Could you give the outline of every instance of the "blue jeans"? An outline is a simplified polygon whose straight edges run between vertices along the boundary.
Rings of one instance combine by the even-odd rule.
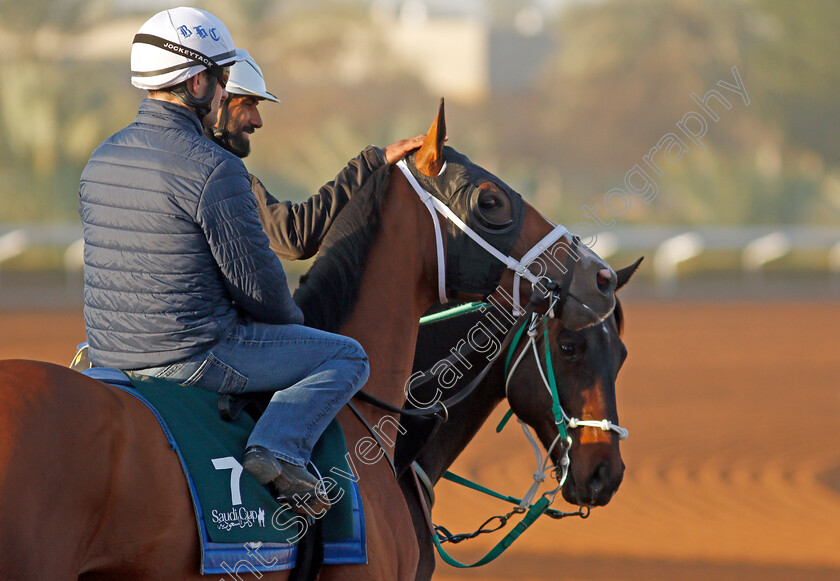
[[[197,386],[223,394],[275,391],[265,412],[256,425],[248,441],[248,445],[261,445],[273,451],[278,458],[303,467],[309,462],[313,446],[336,414],[364,384],[369,374],[368,358],[360,344],[351,338],[299,325],[272,325],[254,322],[238,325],[231,333],[208,351],[163,367],[133,370],[138,373],[176,381],[183,384]]]

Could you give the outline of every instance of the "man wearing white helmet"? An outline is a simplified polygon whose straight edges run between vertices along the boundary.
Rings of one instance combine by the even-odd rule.
[[[421,146],[425,136],[421,135],[413,138],[401,140],[382,149],[372,146],[367,147],[356,157],[330,182],[321,187],[317,193],[301,204],[279,201],[269,193],[259,179],[251,173],[251,187],[256,197],[260,219],[269,238],[271,249],[281,258],[291,260],[309,258],[315,254],[334,220],[350,199],[376,170],[386,164],[396,162],[408,152]],[[258,107],[262,101],[281,102],[275,95],[267,91],[262,70],[251,56],[232,65],[226,88],[229,96],[220,106],[216,123],[205,129],[205,135],[227,150],[241,158],[248,157],[251,148],[250,135],[264,125]]]
[[[220,107],[214,124],[206,128],[205,135],[232,153],[241,158],[247,157],[250,152],[250,134],[263,125],[258,106],[261,101],[266,100],[280,102],[278,98],[267,91],[262,71],[251,56],[231,67],[230,74],[226,87],[228,98]]]
[[[369,369],[364,349],[353,339],[304,327],[302,313],[291,298],[283,269],[260,225],[248,173],[240,159],[204,137],[202,121],[212,123],[225,94],[226,67],[247,57],[246,52],[236,48],[223,22],[199,9],[181,7],[161,12],[146,22],[135,37],[131,53],[132,84],[150,92],[140,105],[136,121],[103,142],[84,169],[79,187],[79,209],[85,233],[85,321],[91,363],[136,371],[224,393],[248,391],[276,392],[249,439],[242,465],[284,499],[297,498],[318,506],[317,481],[306,469],[314,443],[337,412],[366,381]]]

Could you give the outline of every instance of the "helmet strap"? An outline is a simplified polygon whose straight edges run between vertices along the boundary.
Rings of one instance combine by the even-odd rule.
[[[181,101],[185,105],[195,111],[199,118],[199,120],[203,120],[210,112],[212,108],[212,103],[216,90],[215,83],[211,83],[211,85],[204,96],[198,97],[192,94],[188,87],[189,79],[168,89],[168,91]]]
[[[180,69],[187,68],[196,64],[202,65],[218,78],[222,77],[222,68],[217,61],[229,58],[235,55],[235,51],[233,51],[212,57],[206,55],[198,51],[172,41],[154,35],[138,33],[133,39],[133,43],[149,44],[158,48],[186,58],[188,62],[159,70],[140,72],[132,70],[132,76],[154,76]]]
[[[223,146],[224,139],[228,115],[229,114],[228,107],[230,100],[230,98],[221,103],[218,114],[218,121],[209,131],[212,137],[211,138],[218,144]]]

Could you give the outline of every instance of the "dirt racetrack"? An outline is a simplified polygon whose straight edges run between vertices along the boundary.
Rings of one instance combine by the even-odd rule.
[[[620,423],[631,431],[621,448],[627,468],[624,484],[608,507],[594,510],[589,520],[539,521],[499,561],[478,570],[461,572],[440,562],[436,579],[531,580],[545,579],[672,580],[840,580],[840,321],[840,303],[673,303],[631,302],[626,304],[627,320],[625,339],[630,355],[617,383]],[[51,313],[0,313],[0,359],[22,357],[67,364],[84,333],[79,311]],[[499,436],[488,426],[456,465],[455,471],[515,495],[523,493],[533,470],[531,452],[512,424]],[[489,516],[507,511],[507,507],[445,482],[437,487],[436,521],[456,533],[471,530]],[[450,550],[457,558],[475,560],[501,537],[493,535]]]

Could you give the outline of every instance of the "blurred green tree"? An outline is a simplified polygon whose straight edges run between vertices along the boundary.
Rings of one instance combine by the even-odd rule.
[[[797,145],[816,151],[830,164],[840,164],[840,44],[837,33],[840,28],[840,2],[810,2],[805,4],[788,0],[762,0],[760,4],[764,12],[763,33],[748,53],[754,70],[754,82],[759,107],[768,119],[775,120],[787,138]]]

